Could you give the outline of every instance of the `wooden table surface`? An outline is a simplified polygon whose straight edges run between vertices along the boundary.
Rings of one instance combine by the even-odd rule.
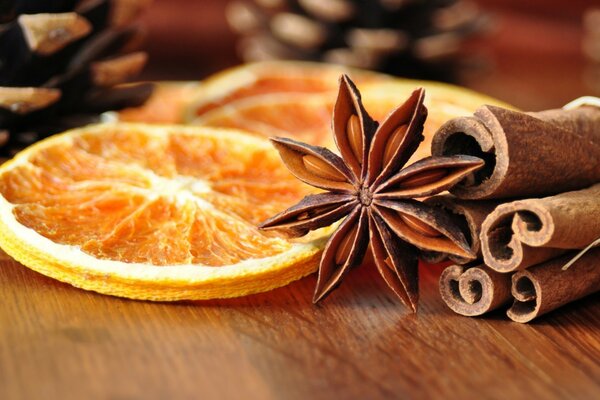
[[[117,399],[220,398],[285,399],[378,398],[597,399],[600,392],[600,295],[593,295],[526,326],[508,321],[501,312],[482,318],[461,317],[450,312],[442,302],[436,289],[440,267],[421,268],[421,303],[418,315],[411,314],[393,297],[369,264],[351,273],[340,289],[319,307],[310,303],[315,277],[309,277],[273,292],[233,300],[171,304],[132,301],[86,292],[39,275],[8,259],[0,263],[0,290],[3,296],[0,311],[0,399]]]
[[[319,307],[310,303],[315,282],[314,275],[272,292],[234,300],[170,304],[133,301],[83,291],[44,277],[6,258],[0,261],[0,399],[211,399],[215,398],[290,399],[467,398],[496,399],[600,399],[600,295],[593,295],[550,314],[527,326],[508,321],[501,311],[482,318],[460,317],[449,311],[438,296],[437,281],[441,268],[421,266],[421,311],[413,316],[391,295],[370,264],[352,272],[341,287]],[[490,47],[499,53],[494,71],[464,80],[464,84],[531,110],[559,106],[573,97],[588,94],[581,77],[586,64],[570,43],[579,37],[578,29],[553,22],[543,25],[509,14],[517,23],[499,31]],[[535,36],[552,40],[552,50],[535,44],[535,40],[509,40],[533,23]]]

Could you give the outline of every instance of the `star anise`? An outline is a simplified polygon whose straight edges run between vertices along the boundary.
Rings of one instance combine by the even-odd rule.
[[[448,189],[484,165],[482,160],[471,156],[427,157],[403,169],[424,138],[422,133],[428,110],[423,104],[425,93],[423,89],[415,90],[406,102],[390,113],[380,125],[372,119],[364,109],[360,94],[352,81],[345,75],[340,78],[339,92],[333,113],[332,130],[341,157],[325,148],[313,146],[285,138],[271,139],[288,169],[299,179],[326,192],[307,196],[296,205],[262,223],[259,228],[282,230],[293,236],[303,236],[309,231],[330,225],[342,218],[347,217],[337,228],[328,241],[321,259],[316,290],[313,300],[316,304],[337,287],[350,268],[360,265],[370,245],[376,267],[387,284],[404,302],[416,312],[418,297],[418,264],[416,247],[470,258],[474,257],[463,234],[446,212],[415,200],[436,194]]]

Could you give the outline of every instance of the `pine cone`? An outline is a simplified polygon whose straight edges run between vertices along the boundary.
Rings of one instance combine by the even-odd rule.
[[[488,19],[471,2],[458,0],[278,0],[237,0],[228,6],[227,15],[229,23],[242,37],[239,43],[240,56],[247,61],[282,59],[295,59],[311,61],[324,61],[411,77],[451,80],[459,64],[456,57],[465,38],[483,30],[487,25]]]
[[[150,84],[119,85],[135,75],[143,68],[147,57],[145,53],[132,51],[140,40],[140,30],[130,24],[149,1],[145,0],[10,0],[1,2],[0,11],[0,135],[1,153],[6,156],[39,139],[68,128],[96,121],[101,112],[142,104],[151,93],[152,88]]]

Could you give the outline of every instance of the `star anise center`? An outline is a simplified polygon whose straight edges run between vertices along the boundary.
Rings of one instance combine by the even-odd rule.
[[[360,204],[366,207],[370,206],[372,202],[373,198],[373,194],[369,187],[362,186],[359,190],[357,196]]]

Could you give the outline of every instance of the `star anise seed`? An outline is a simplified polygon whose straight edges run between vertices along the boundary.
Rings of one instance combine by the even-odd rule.
[[[460,155],[448,157],[427,157],[403,168],[423,139],[423,128],[427,115],[427,110],[423,103],[425,94],[423,89],[416,89],[406,102],[390,113],[380,125],[372,119],[364,109],[360,94],[352,81],[344,74],[340,80],[339,91],[333,114],[332,129],[340,156],[325,148],[313,146],[284,138],[273,138],[272,142],[280,154],[284,163],[297,178],[326,192],[307,196],[296,205],[262,223],[259,228],[282,230],[293,236],[301,236],[312,230],[328,226],[345,217],[328,240],[321,259],[313,302],[319,302],[335,289],[349,270],[361,264],[370,245],[376,266],[384,280],[403,302],[416,311],[418,299],[418,271],[417,248],[442,252],[468,258],[475,257],[462,232],[444,211],[415,200],[445,191],[483,166],[484,161],[478,158]]]

